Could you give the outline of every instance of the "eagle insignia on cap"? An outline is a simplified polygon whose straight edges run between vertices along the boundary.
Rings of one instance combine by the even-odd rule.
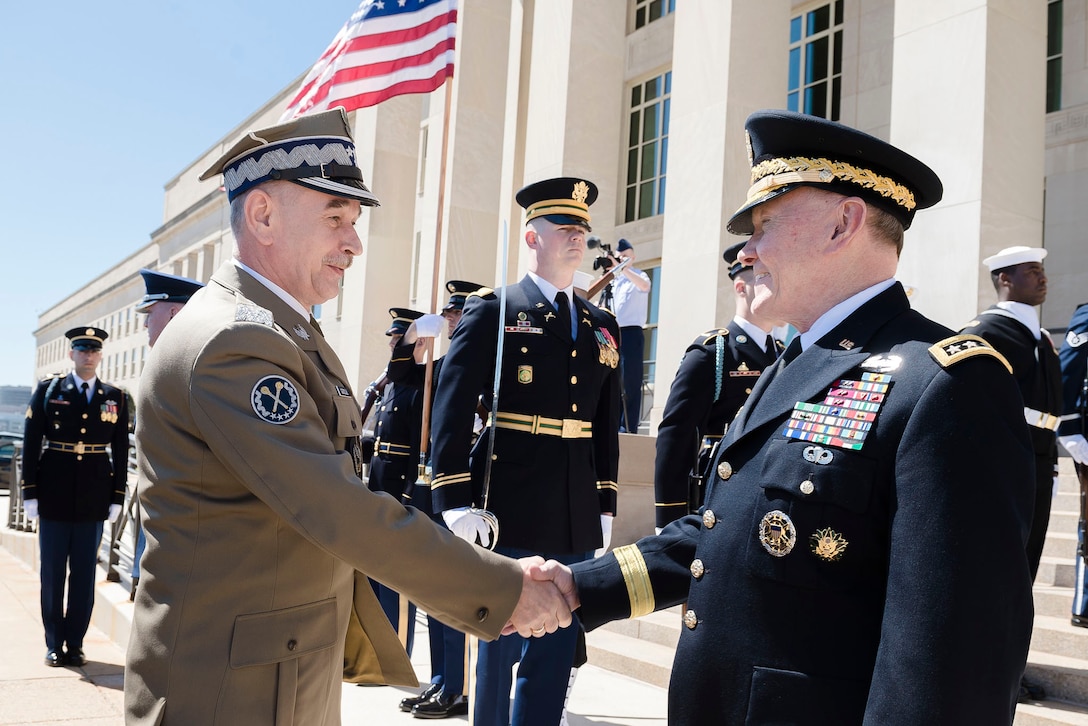
[[[578,181],[574,186],[572,194],[572,199],[580,203],[585,203],[589,193],[589,186],[583,181]]]
[[[254,386],[251,392],[251,401],[253,409],[259,418],[269,423],[280,425],[285,424],[294,419],[300,409],[300,405],[298,391],[292,383],[281,375],[270,375],[259,380]]]

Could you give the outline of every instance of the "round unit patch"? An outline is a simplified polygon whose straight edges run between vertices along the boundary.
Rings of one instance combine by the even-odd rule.
[[[759,526],[759,539],[765,550],[774,557],[784,557],[792,551],[796,541],[796,531],[792,522],[786,513],[779,510],[774,510],[764,515]]]
[[[298,392],[294,385],[283,376],[271,375],[263,378],[256,383],[251,392],[251,400],[253,409],[259,418],[267,422],[275,424],[284,424],[290,422],[297,414],[300,408]]]

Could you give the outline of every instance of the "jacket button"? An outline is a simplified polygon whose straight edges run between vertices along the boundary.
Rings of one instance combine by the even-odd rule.
[[[571,376],[570,381],[572,385],[577,384],[578,381],[577,376]]]
[[[528,352],[528,348],[526,347],[522,347],[521,349],[521,353],[523,353],[523,354]]]
[[[487,607],[482,607],[477,611],[476,615],[478,622],[484,622],[489,617],[489,611]]]
[[[711,529],[717,524],[716,516],[712,510],[706,509],[703,515],[703,526],[707,529]]]
[[[733,469],[730,463],[726,461],[722,461],[717,468],[717,472],[722,480],[728,480],[732,475]]]
[[[82,419],[86,419],[88,418],[88,414],[84,413],[83,415],[82,413]]]
[[[86,433],[86,429],[85,428],[81,428],[80,431],[81,434],[85,434]]]
[[[697,558],[692,563],[690,567],[690,571],[693,577],[697,580],[701,578],[705,572],[704,566],[701,560]]]
[[[290,652],[296,650],[298,644],[296,640],[292,639],[287,642],[287,648]]]
[[[571,355],[572,358],[575,358],[577,355],[577,350],[572,350]]]
[[[578,409],[577,404],[572,404],[571,407],[572,412],[577,412]]]
[[[685,626],[690,630],[694,630],[698,623],[698,619],[695,610],[689,610],[684,613],[683,620]]]
[[[812,494],[814,491],[814,486],[813,482],[809,480],[804,480],[800,485],[800,490],[803,494],[808,495]]]

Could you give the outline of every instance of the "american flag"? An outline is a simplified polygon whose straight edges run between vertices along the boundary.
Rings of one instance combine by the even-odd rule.
[[[347,111],[374,105],[401,94],[430,92],[439,87],[453,72],[457,6],[457,0],[364,0],[304,78],[300,89],[288,105],[281,119],[286,120],[306,113],[342,107]]]

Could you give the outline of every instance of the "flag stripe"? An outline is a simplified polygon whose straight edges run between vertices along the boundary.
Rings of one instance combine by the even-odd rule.
[[[409,10],[390,0],[383,3],[364,0],[306,75],[283,115],[284,120],[309,112],[341,106],[348,111],[372,105],[404,93],[421,93],[433,91],[453,72],[457,11],[457,0],[431,1],[418,10]]]

